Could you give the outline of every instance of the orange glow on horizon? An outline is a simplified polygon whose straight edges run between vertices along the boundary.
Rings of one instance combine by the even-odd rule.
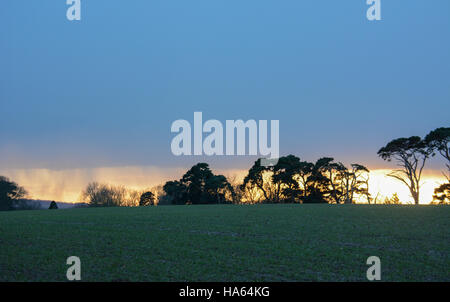
[[[408,204],[415,204],[407,186],[400,181],[386,175],[393,170],[385,169],[377,169],[370,172],[369,191],[374,199],[379,193],[377,203],[383,203],[386,197],[390,197],[395,193],[397,193],[401,203]],[[440,171],[426,170],[423,172],[420,191],[420,204],[428,204],[432,201],[432,197],[435,188],[447,181]]]
[[[81,193],[89,182],[94,181],[116,185],[122,185],[131,189],[142,190],[164,184],[167,180],[179,179],[187,169],[183,168],[174,168],[164,169],[156,167],[135,167],[111,167],[62,170],[36,169],[17,169],[1,170],[0,174],[8,177],[22,186],[29,192],[29,198],[45,200],[52,200],[66,202],[79,202]],[[386,197],[391,197],[394,192],[398,194],[401,202],[414,204],[408,189],[403,183],[386,175],[392,170],[386,169],[375,169],[370,172],[369,191],[374,199],[378,195],[377,203],[383,203]],[[435,188],[446,181],[440,170],[425,170],[422,179],[422,185],[420,195],[420,204],[427,204],[431,202],[433,193]],[[221,170],[212,168],[215,173],[222,174],[235,182],[241,182],[248,171],[235,169]]]

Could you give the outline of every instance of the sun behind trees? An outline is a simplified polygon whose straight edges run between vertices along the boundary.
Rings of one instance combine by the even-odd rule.
[[[446,161],[445,165],[448,170],[441,173],[447,178],[447,183],[442,184],[434,190],[433,202],[440,204],[450,203],[450,150],[449,146],[450,138],[450,128],[441,127],[432,131],[426,136],[424,140],[433,156],[438,152]]]
[[[358,164],[352,164],[350,170],[341,163],[336,163],[333,158],[324,157],[318,160],[314,164],[304,161],[293,155],[290,155],[280,158],[277,164],[269,167],[261,165],[261,159],[257,160],[250,169],[248,174],[244,179],[241,189],[243,191],[259,191],[259,202],[284,203],[334,203],[338,204],[347,203],[355,203],[356,197],[364,196],[370,204],[371,199],[368,189],[369,170],[363,166]]]
[[[415,204],[418,205],[420,200],[420,190],[422,173],[426,162],[431,156],[435,156],[436,152],[440,153],[446,161],[447,172],[442,172],[448,181],[435,189],[433,199],[439,203],[446,203],[450,202],[450,154],[449,150],[450,134],[450,128],[441,127],[432,131],[423,139],[417,136],[413,136],[408,138],[401,138],[395,139],[390,142],[384,147],[379,150],[377,154],[383,159],[389,161],[394,160],[400,168],[389,173],[388,176],[395,178],[405,184],[408,188]]]
[[[86,202],[92,207],[102,207],[125,206],[134,206],[138,204],[140,196],[140,192],[135,190],[128,189],[123,186],[117,186],[105,184],[101,184],[96,182],[93,182],[88,184],[88,185],[81,195],[81,199]]]
[[[123,187],[92,183],[88,185],[82,196],[92,206],[126,206],[166,204],[182,205],[187,204],[222,204],[226,203],[243,204],[268,203],[315,203],[352,204],[359,202],[376,203],[369,192],[369,170],[361,164],[352,164],[348,167],[330,157],[322,157],[314,163],[303,161],[293,155],[280,157],[275,166],[266,166],[261,164],[262,159],[258,159],[250,168],[242,183],[231,182],[223,175],[215,175],[206,163],[198,163],[186,172],[181,179],[166,182],[163,186],[142,192],[127,190]],[[422,173],[428,159],[438,153],[446,160],[447,176],[448,182],[435,189],[434,196],[435,203],[450,203],[450,158],[449,154],[450,128],[439,128],[429,133],[424,140],[417,136],[394,139],[376,153],[386,161],[394,160],[400,169],[394,170],[387,175],[400,181],[408,187],[415,204],[419,204]],[[384,204],[400,204],[398,197],[395,193],[391,198],[385,198]]]
[[[404,183],[408,188],[415,204],[419,204],[420,190],[422,172],[426,162],[431,153],[428,149],[424,141],[417,136],[406,138],[401,138],[393,140],[378,151],[378,155],[383,159],[388,161],[395,160],[397,164],[402,169],[393,170],[388,176],[392,177]]]
[[[181,179],[167,182],[163,186],[141,192],[129,190],[123,187],[96,183],[90,183],[82,194],[82,199],[94,207],[115,206],[144,206],[162,204],[182,205],[187,204],[232,204],[277,203],[333,203],[337,204],[352,203],[362,199],[370,203],[371,199],[368,188],[369,170],[360,164],[352,164],[350,169],[328,157],[321,158],[315,163],[306,162],[293,155],[289,155],[280,158],[276,165],[268,167],[261,165],[261,159],[257,160],[251,168],[242,183],[231,182],[223,175],[216,175],[212,172],[207,163],[199,163],[195,165],[184,174]]]
[[[280,157],[275,166],[266,166],[261,164],[261,159],[256,160],[241,183],[213,173],[207,163],[198,163],[191,168],[178,180],[169,181],[162,185],[141,191],[110,184],[89,183],[81,195],[81,201],[86,202],[92,207],[135,206],[201,204],[231,204],[280,203],[312,203],[353,204],[358,202],[377,203],[369,192],[369,179],[370,171],[363,165],[354,163],[348,167],[330,157],[323,157],[314,162],[303,161],[294,155]],[[434,190],[433,204],[450,204],[450,128],[441,127],[432,131],[423,139],[417,136],[392,140],[378,151],[378,156],[387,161],[395,161],[400,168],[387,175],[398,180],[408,187],[415,204],[419,204],[422,173],[428,160],[438,154],[444,159],[446,170],[442,172],[448,180]],[[0,175],[0,210],[29,209],[38,208],[30,206],[24,198],[27,194],[24,188]],[[402,203],[395,193],[391,198],[385,198],[384,204],[397,204]]]
[[[213,175],[207,163],[200,163],[191,168],[179,181],[169,181],[162,188],[172,204],[195,204],[242,203],[246,204],[265,203],[355,203],[356,198],[363,196],[370,202],[370,195],[368,191],[368,178],[369,170],[362,165],[354,164],[350,170],[341,163],[335,163],[332,158],[321,158],[315,164],[302,161],[293,154],[280,158],[277,164],[269,167],[261,165],[261,159],[258,159],[250,169],[242,184],[232,186],[223,175]]]

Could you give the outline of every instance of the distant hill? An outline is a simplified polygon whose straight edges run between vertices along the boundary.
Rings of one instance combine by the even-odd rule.
[[[23,199],[23,201],[30,205],[38,207],[40,207],[40,209],[48,209],[52,201],[50,200],[43,200],[27,199]],[[71,203],[54,201],[56,202],[59,209],[66,209],[78,207],[86,207],[89,205],[86,203]]]

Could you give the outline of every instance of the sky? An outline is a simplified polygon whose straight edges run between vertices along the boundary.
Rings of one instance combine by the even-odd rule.
[[[249,169],[256,156],[174,157],[169,146],[175,134],[170,132],[171,123],[179,118],[193,121],[194,111],[201,111],[205,120],[280,120],[280,155],[295,154],[304,160],[313,161],[323,156],[330,156],[347,164],[357,162],[374,169],[388,169],[394,166],[376,157],[377,150],[394,138],[425,135],[437,127],[450,126],[450,4],[448,0],[382,1],[381,21],[367,21],[365,0],[283,0],[279,1],[259,0],[154,0],[81,0],[81,21],[68,21],[66,17],[66,1],[42,0],[38,1],[6,0],[0,8],[0,173],[37,188],[31,191],[39,192],[51,186],[65,174],[64,184],[48,193],[35,193],[38,198],[74,199],[54,192],[71,187],[68,183],[78,174],[80,183],[73,192],[97,177],[111,182],[116,174],[126,175],[127,183],[166,180],[202,160],[221,171]],[[437,157],[426,166],[437,175],[444,165]]]

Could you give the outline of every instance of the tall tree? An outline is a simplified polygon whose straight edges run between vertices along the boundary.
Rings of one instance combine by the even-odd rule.
[[[199,163],[195,165],[182,176],[181,182],[186,186],[187,192],[187,202],[193,204],[199,204],[208,203],[208,198],[210,197],[206,194],[206,188],[208,180],[213,177],[213,173],[209,168],[208,164],[204,163]]]
[[[0,176],[0,210],[13,210],[15,202],[24,197],[27,193],[25,189],[14,182],[3,176]]]
[[[187,200],[186,191],[186,186],[182,183],[179,181],[167,181],[163,187],[163,191],[164,191],[166,195],[173,204],[186,204]]]
[[[426,144],[433,156],[434,156],[435,152],[439,152],[442,156],[447,161],[445,165],[447,169],[448,175],[444,174],[450,183],[450,145],[449,147],[450,139],[450,128],[441,127],[436,129],[432,131],[426,136],[424,140]]]
[[[258,159],[250,169],[247,175],[244,179],[242,187],[244,190],[248,185],[257,187],[262,193],[266,201],[271,201],[269,189],[265,183],[265,179],[264,174],[269,171],[270,171],[272,167],[268,167],[264,166],[261,165],[261,159]]]
[[[320,178],[323,182],[322,188],[323,190],[323,196],[331,202],[336,204],[349,203],[354,203],[356,196],[368,196],[368,178],[369,170],[365,167],[359,164],[352,164],[350,170],[340,162],[333,162],[333,158],[323,158],[317,162],[318,167],[316,173],[317,174],[323,173],[324,178]],[[327,180],[330,188],[326,191],[326,184]]]
[[[275,191],[277,200],[274,202],[279,202],[281,196],[284,202],[298,202],[301,195],[301,191],[298,179],[298,176],[301,171],[301,163],[299,158],[293,155],[290,155],[279,158],[277,164],[273,168],[272,182],[276,185]]]
[[[224,175],[214,175],[206,163],[198,163],[188,170],[179,181],[168,181],[163,187],[165,194],[170,198],[174,204],[196,204],[219,203],[225,203],[234,198],[234,190]]]
[[[205,188],[208,195],[208,199],[209,203],[227,203],[227,200],[234,200],[234,189],[228,181],[225,176],[221,175],[214,175],[208,179]],[[227,193],[230,196],[227,199]]]
[[[370,194],[368,188],[369,170],[365,166],[358,164],[351,164],[351,171],[346,168],[342,176],[342,185],[344,198],[343,199],[344,203],[355,203],[355,196],[365,196],[370,204]]]
[[[308,178],[311,174],[314,168],[314,164],[306,161],[301,161],[299,164],[298,168],[298,172],[296,176],[296,178],[299,183],[299,187],[301,191],[301,199],[303,200],[307,195],[309,190],[308,183]]]
[[[336,163],[332,162],[333,158],[331,160],[322,166],[322,172],[329,182],[330,189],[328,190],[329,194],[330,202],[338,204],[343,203],[345,195],[344,186],[345,188],[344,182],[346,178],[345,176],[348,171],[346,167],[341,163]]]
[[[431,154],[424,141],[419,136],[414,136],[407,138],[401,138],[393,140],[379,150],[377,154],[384,160],[390,161],[395,160],[400,169],[395,170],[387,175],[394,178],[405,184],[408,188],[415,204],[419,204],[420,189],[422,172],[425,165],[426,161]]]
[[[327,176],[326,173],[334,159],[328,157],[324,157],[317,160],[314,164],[311,171],[310,175],[308,176],[306,184],[307,190],[306,196],[302,199],[304,203],[328,203],[330,199],[331,192],[330,187],[330,180]]]

